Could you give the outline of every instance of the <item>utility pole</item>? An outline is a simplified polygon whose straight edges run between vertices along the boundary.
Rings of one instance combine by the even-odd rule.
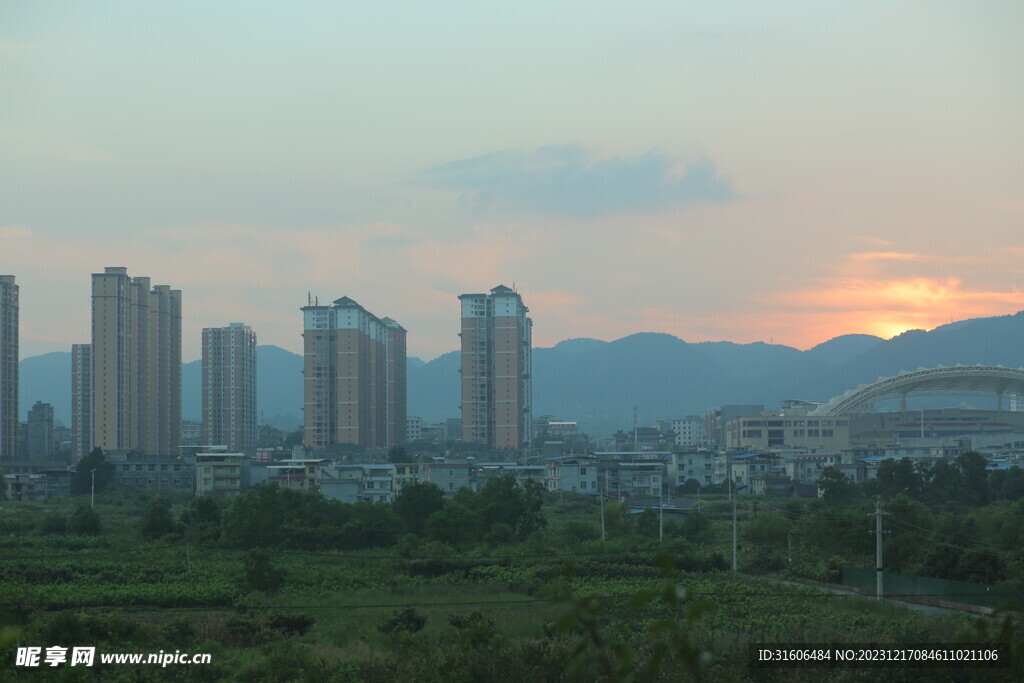
[[[605,504],[605,497],[607,493],[608,473],[606,468],[605,477],[605,490],[603,493],[599,493],[601,501],[601,538],[603,543],[606,539],[605,512],[604,506]]]
[[[792,530],[787,531],[787,539],[788,561],[791,565],[792,562],[792,549],[791,538]]]
[[[876,600],[883,600],[883,572],[882,541],[882,511],[881,496],[876,497]]]
[[[733,533],[732,544],[732,570],[735,574],[737,570],[737,505],[736,496],[734,490],[735,487],[730,475],[730,490],[732,494],[732,529]]]
[[[90,509],[94,509],[95,489],[95,474],[96,470],[94,467],[91,471],[91,496]]]
[[[660,490],[659,501],[659,542],[663,541],[663,533],[664,511],[664,486],[662,486]]]
[[[634,438],[633,447],[634,452],[639,452],[638,437],[637,410],[636,404],[634,407],[634,414],[633,418],[634,434]]]

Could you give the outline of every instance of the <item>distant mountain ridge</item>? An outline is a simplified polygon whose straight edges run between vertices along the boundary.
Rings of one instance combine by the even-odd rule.
[[[568,339],[550,348],[533,350],[534,415],[551,414],[576,421],[597,436],[631,424],[634,405],[643,422],[705,412],[708,408],[731,403],[762,403],[771,408],[789,397],[823,402],[858,385],[920,367],[985,364],[1024,368],[1024,311],[1013,315],[965,320],[928,331],[909,331],[888,341],[868,335],[854,334],[837,337],[806,351],[767,343],[687,342],[666,333],[639,333],[609,342],[585,338]],[[302,357],[274,346],[260,346],[258,400],[262,420],[287,428],[300,425],[302,417]],[[411,357],[408,362],[408,413],[432,422],[459,415],[459,352],[452,351],[427,362]],[[21,412],[23,417],[35,399],[54,403],[57,419],[70,423],[70,354],[57,352],[22,360]],[[183,418],[198,419],[200,412],[200,361],[183,364]]]

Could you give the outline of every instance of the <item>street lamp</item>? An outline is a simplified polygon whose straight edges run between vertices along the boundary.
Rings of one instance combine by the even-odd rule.
[[[91,498],[90,509],[94,508],[95,492],[95,475],[96,469],[94,468],[90,470],[91,474]]]

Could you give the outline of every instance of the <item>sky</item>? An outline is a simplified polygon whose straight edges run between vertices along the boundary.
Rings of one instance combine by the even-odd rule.
[[[199,358],[200,329],[242,321],[254,327],[260,343],[301,351],[301,308],[311,293],[325,303],[345,295],[408,329],[409,354],[427,359],[458,348],[458,294],[515,285],[533,317],[535,347],[579,336],[611,340],[637,332],[665,332],[689,341],[773,342],[805,349],[847,332],[890,337],[908,329],[1024,310],[1024,2],[1007,1],[717,2],[545,2],[344,3],[322,0],[243,3],[7,0],[0,5],[0,274],[14,274],[19,284],[22,358],[89,341],[90,275],[112,265],[183,291],[183,359]]]

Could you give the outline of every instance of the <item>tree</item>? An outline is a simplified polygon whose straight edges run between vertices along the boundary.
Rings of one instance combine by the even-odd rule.
[[[259,591],[269,594],[275,593],[283,587],[285,579],[284,573],[273,565],[269,551],[261,548],[249,552],[244,560],[245,578],[245,584],[251,590]]]
[[[683,494],[695,494],[699,492],[700,488],[700,482],[693,478],[688,478],[683,484],[677,487],[678,493]]]
[[[106,461],[102,448],[96,447],[86,456],[79,460],[70,483],[70,494],[75,495],[81,495],[90,494],[93,489],[93,470],[95,470],[95,492],[100,493],[114,478],[114,465]]]
[[[67,520],[65,516],[55,512],[48,515],[42,520],[41,527],[41,532],[45,534],[64,534],[67,530]]]
[[[683,537],[692,542],[699,543],[704,543],[711,542],[714,536],[709,517],[699,512],[691,512],[682,520],[682,531]]]
[[[145,509],[142,520],[141,527],[142,535],[149,539],[156,539],[171,533],[175,531],[175,525],[170,513],[170,504],[165,498],[157,498],[150,502]]]
[[[391,463],[405,463],[409,462],[408,454],[404,448],[398,445],[391,447],[388,451],[388,456]]]
[[[212,496],[206,495],[194,498],[188,508],[182,511],[179,522],[190,542],[199,543],[214,540],[220,536],[221,510],[219,502]]]
[[[831,504],[849,501],[853,497],[854,491],[854,485],[852,481],[835,467],[826,467],[818,479],[817,483],[818,487],[822,490],[823,498],[826,502]]]
[[[448,501],[441,510],[434,513],[426,520],[425,529],[428,538],[458,547],[478,541],[482,532],[483,522],[480,515],[466,506],[454,501]]]
[[[290,516],[288,512],[292,496],[304,495],[288,489],[282,489],[275,483],[261,485],[232,498],[223,514],[222,521],[222,531],[224,539],[231,545],[247,548],[276,546],[282,544],[286,537],[283,529]]]
[[[546,520],[541,512],[543,500],[543,486],[532,480],[527,481],[523,487],[519,487],[513,475],[503,475],[489,479],[483,488],[473,499],[473,505],[477,512],[483,517],[485,528],[489,529],[494,525],[499,523],[506,524],[514,529],[518,538],[523,539],[546,524]]]
[[[637,532],[640,536],[649,538],[657,536],[659,531],[659,515],[652,508],[646,508],[640,514],[636,515],[635,523]]]
[[[101,527],[101,522],[99,516],[88,506],[83,503],[78,505],[69,517],[67,527],[69,532],[73,533],[95,535],[100,533]]]
[[[427,616],[419,614],[415,609],[410,607],[393,613],[387,620],[378,626],[378,631],[387,635],[395,637],[399,637],[403,635],[411,635],[423,629],[427,620]]]
[[[986,505],[990,498],[990,493],[986,467],[987,465],[985,458],[977,452],[969,451],[958,456],[954,462],[954,466],[961,474],[963,484],[960,501],[972,506]]]
[[[879,466],[877,476],[879,493],[886,498],[891,498],[901,493],[917,498],[921,497],[923,483],[920,471],[914,467],[914,463],[908,458],[903,458],[897,461],[891,459],[883,461]]]
[[[517,523],[516,531],[521,538],[525,538],[532,533],[546,526],[547,520],[542,511],[545,489],[543,485],[537,481],[530,479],[525,482],[522,490],[523,510]]]
[[[1014,501],[1024,498],[1024,469],[1015,465],[1006,470],[999,470],[993,471],[990,475],[990,485],[994,498]]]
[[[356,550],[360,549],[390,546],[395,544],[403,526],[391,506],[362,502],[358,502],[347,508],[351,518],[341,527],[341,545],[347,549]]]
[[[783,548],[787,540],[787,536],[791,528],[790,522],[782,515],[775,513],[764,513],[746,524],[743,537],[749,542],[754,543],[767,544],[777,548]]]
[[[426,519],[444,506],[444,495],[442,490],[435,484],[428,482],[422,482],[405,485],[393,503],[394,511],[406,526],[407,530],[420,536],[424,535]]]
[[[960,470],[945,460],[938,460],[931,467],[929,473],[929,481],[927,486],[925,499],[932,504],[939,505],[960,499],[962,496],[961,492],[964,486],[963,476]]]

